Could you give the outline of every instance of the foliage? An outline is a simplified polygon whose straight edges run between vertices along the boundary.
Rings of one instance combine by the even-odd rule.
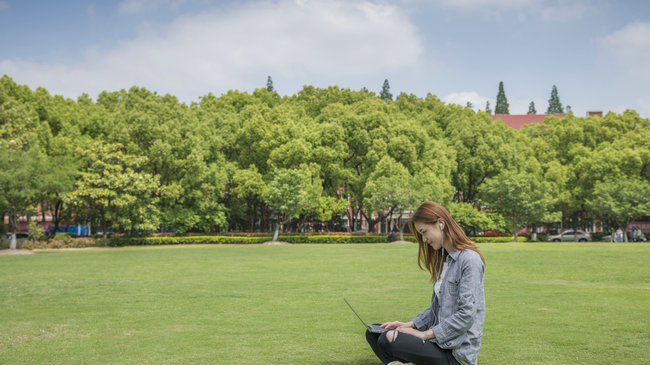
[[[507,230],[503,221],[499,216],[485,211],[478,211],[472,204],[466,203],[451,203],[446,207],[454,219],[466,233],[466,234],[473,235],[480,231],[486,230],[502,232]]]
[[[158,225],[157,208],[155,204],[157,199],[158,179],[146,173],[137,171],[146,159],[122,153],[120,144],[112,144],[94,143],[86,149],[79,149],[77,152],[85,164],[85,169],[76,183],[75,190],[68,195],[68,202],[79,213],[78,217],[84,217],[92,222],[98,222],[104,233],[105,239],[109,227],[113,226],[125,230],[141,230],[150,231],[156,229]]]
[[[615,228],[621,228],[626,232],[631,221],[645,217],[650,211],[650,182],[635,178],[624,178],[609,179],[599,182],[595,185],[594,192],[595,198],[592,202],[593,206],[604,220],[613,222],[618,226]],[[628,235],[624,235],[626,242]]]
[[[273,82],[271,76],[268,76],[266,86],[266,90],[270,92],[274,92],[275,91],[274,89]]]
[[[30,221],[28,227],[29,236],[30,240],[34,241],[41,240],[45,238],[43,230],[38,223],[34,221]]]
[[[553,213],[548,209],[554,205],[553,198],[550,194],[550,184],[527,172],[509,171],[504,171],[481,187],[480,191],[483,203],[499,212],[512,223],[515,240],[516,242],[518,237],[517,233],[522,226],[538,222],[554,221],[548,217]]]
[[[547,117],[544,124],[533,124],[516,131],[489,117],[490,111],[476,113],[468,108],[444,103],[431,93],[423,98],[403,92],[393,100],[387,79],[383,96],[364,89],[357,91],[336,87],[318,88],[308,85],[294,95],[283,97],[263,87],[251,93],[232,90],[220,96],[206,95],[188,106],[171,95],[160,95],[141,87],[100,93],[95,101],[85,94],[74,100],[51,95],[43,87],[32,91],[3,75],[0,82],[0,209],[15,228],[19,217],[37,213],[37,205],[52,213],[55,224],[74,221],[91,225],[94,231],[111,229],[119,233],[145,232],[159,228],[175,232],[270,232],[275,226],[285,233],[309,228],[319,231],[361,231],[361,220],[371,232],[388,225],[403,224],[407,212],[424,200],[436,200],[447,206],[452,202],[467,203],[478,212],[481,208],[479,189],[508,170],[533,175],[547,196],[548,211],[562,214],[535,219],[537,224],[563,219],[564,227],[590,225],[602,212],[594,203],[598,183],[617,178],[650,182],[650,122],[632,111],[600,117],[578,118],[571,114],[563,118]],[[512,222],[512,215],[495,209],[483,216],[465,208],[457,213],[466,230],[477,231],[497,226],[505,233],[504,216]],[[616,224],[611,216],[606,218],[605,226]]]
[[[557,88],[556,85],[553,85],[550,98],[548,102],[549,102],[548,108],[546,112],[547,114],[564,113],[564,109],[561,102],[560,101]]]
[[[500,80],[498,93],[496,99],[495,114],[509,114],[509,105],[506,97],[504,88],[503,81],[501,81]]]
[[[537,113],[534,102],[532,100],[529,105],[529,108],[527,114],[529,115],[533,114],[531,115],[537,114]]]
[[[388,101],[392,101],[392,99],[393,95],[390,92],[390,87],[389,83],[387,79],[386,78],[382,86],[382,90],[380,94],[380,99],[381,99],[386,102]]]
[[[470,237],[470,239],[476,243],[506,243],[515,241],[516,242],[525,242],[529,240],[525,237],[521,236],[517,237],[513,236],[477,236],[475,237]]]

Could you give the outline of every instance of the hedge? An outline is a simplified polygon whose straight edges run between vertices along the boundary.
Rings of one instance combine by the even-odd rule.
[[[273,236],[258,236],[254,237],[240,236],[220,236],[143,236],[115,236],[108,239],[108,246],[115,246],[160,245],[195,244],[257,244],[270,241]],[[295,244],[306,243],[344,244],[349,243],[387,243],[387,237],[383,235],[294,235],[279,235],[278,241]],[[414,237],[410,237],[414,242]],[[405,236],[405,241],[409,238]]]
[[[262,243],[271,240],[272,236],[259,236],[255,237],[237,236],[134,236],[115,236],[108,239],[108,245],[113,247],[147,245],[168,245],[191,244],[249,244]]]
[[[19,248],[34,249],[55,248],[90,247],[108,246],[117,247],[128,246],[161,245],[204,244],[258,244],[272,240],[271,234],[250,236],[244,235],[232,235],[162,236],[111,236],[107,240],[86,238],[69,238],[64,240],[32,241],[19,242]],[[382,234],[285,234],[278,237],[278,241],[286,242],[294,244],[350,244],[373,243],[387,243],[387,237]],[[474,242],[481,243],[513,242],[513,236],[484,236],[480,237],[470,237]],[[404,235],[404,241],[415,242],[415,237],[411,235]],[[527,242],[526,237],[519,236],[519,242]]]
[[[513,242],[514,240],[514,236],[481,236],[477,237],[470,237],[470,239],[476,243],[500,243]],[[525,242],[529,240],[527,238],[523,236],[518,236],[518,242]]]
[[[108,239],[108,246],[160,245],[197,244],[258,244],[272,240],[272,235],[248,237],[250,236],[219,235],[209,236],[204,236],[115,236]],[[288,234],[279,236],[278,241],[296,244],[314,243],[315,244],[331,244],[386,243],[388,238],[384,235],[374,235],[370,234],[364,235],[338,234]],[[480,243],[513,242],[514,236],[489,236],[487,237],[476,237],[470,238],[475,242]],[[410,235],[404,235],[404,241],[415,242],[414,236]],[[519,237],[519,241],[524,242],[528,240],[524,237]]]

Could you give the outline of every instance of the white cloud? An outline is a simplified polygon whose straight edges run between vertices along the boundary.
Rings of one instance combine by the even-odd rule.
[[[494,111],[495,100],[487,97],[481,96],[475,91],[465,91],[463,92],[451,93],[442,98],[441,100],[446,103],[451,104],[457,104],[462,106],[466,106],[467,102],[471,102],[474,110],[485,110],[486,104],[488,100],[490,103],[490,108]]]
[[[561,21],[565,22],[582,18],[589,11],[589,6],[593,6],[593,4],[586,4],[581,2],[571,1],[572,2],[564,1],[560,1],[556,3],[545,4],[539,7],[537,11],[541,14],[541,18],[545,21]]]
[[[622,29],[611,34],[605,37],[600,41],[600,45],[607,55],[615,60],[629,73],[636,77],[641,76],[645,78],[650,77],[650,45],[650,22],[640,22],[627,25]]]
[[[83,92],[94,95],[103,90],[113,90],[138,85],[164,93],[170,92],[186,102],[211,92],[218,94],[231,89],[251,90],[256,87],[263,87],[267,75],[277,76],[305,84],[324,77],[338,80],[408,67],[419,61],[423,46],[415,28],[403,11],[392,5],[379,5],[367,2],[323,1],[286,1],[251,3],[223,12],[208,12],[180,18],[160,29],[153,29],[133,39],[122,41],[117,48],[105,51],[90,48],[80,62],[65,64],[30,63],[19,60],[0,60],[0,74],[8,74],[17,82],[46,87],[50,92],[75,97]],[[132,10],[143,2],[131,1]]]

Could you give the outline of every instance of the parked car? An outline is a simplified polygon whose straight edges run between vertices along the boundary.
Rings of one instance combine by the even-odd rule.
[[[558,235],[550,235],[547,239],[548,241],[561,242],[584,242],[591,241],[591,235],[587,232],[580,230],[568,230]]]

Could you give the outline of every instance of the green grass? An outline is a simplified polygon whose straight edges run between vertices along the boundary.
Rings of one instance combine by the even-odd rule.
[[[301,364],[379,364],[364,340],[363,328],[341,299],[343,293],[368,321],[408,320],[427,306],[431,292],[428,275],[417,268],[415,244],[375,245],[344,245],[238,246],[218,245],[117,248],[76,251],[51,251],[25,256],[0,256],[0,364],[147,364],[183,364],[190,363],[249,364],[276,363]],[[572,243],[480,244],[488,263],[485,282],[487,310],[482,349],[478,360],[482,364],[647,364],[650,343],[650,244]]]

